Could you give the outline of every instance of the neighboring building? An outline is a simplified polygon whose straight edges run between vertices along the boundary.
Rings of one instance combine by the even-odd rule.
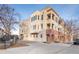
[[[67,42],[71,41],[71,37],[69,33],[68,32],[67,28],[65,28],[65,23],[64,22],[59,16],[52,8],[49,7],[44,9],[43,10],[34,12],[28,20],[24,21],[23,20],[20,24],[20,34],[24,40],[38,41],[43,42],[50,42],[48,43],[53,42]]]
[[[21,39],[28,40],[29,38],[29,33],[30,35],[29,31],[30,33],[29,28],[29,24],[30,26],[29,21],[30,20],[23,20],[25,21],[21,21],[20,24],[20,31],[19,29],[20,33],[19,31],[20,37]]]

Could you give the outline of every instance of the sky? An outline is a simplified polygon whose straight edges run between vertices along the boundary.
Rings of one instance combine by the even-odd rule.
[[[77,4],[8,4],[13,8],[14,8],[16,12],[20,13],[21,17],[21,20],[24,20],[30,17],[32,13],[36,11],[37,10],[41,10],[46,7],[50,7],[54,9],[60,16],[60,17],[64,19],[71,18],[78,18],[79,16],[78,12],[79,14],[79,5]]]
[[[25,20],[29,18],[33,12],[38,11],[36,10],[41,10],[46,7],[50,7],[54,9],[59,15],[59,16],[65,20],[68,19],[72,19],[73,18],[78,19],[79,17],[79,4],[9,4],[10,7],[14,8],[17,13],[20,13],[21,19],[21,20]],[[17,31],[15,32],[14,30],[14,33],[19,33]],[[18,29],[18,31],[19,31],[19,30]]]

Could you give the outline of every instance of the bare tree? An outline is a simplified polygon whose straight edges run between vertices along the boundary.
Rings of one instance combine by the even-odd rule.
[[[19,23],[19,18],[20,20],[19,14],[15,12],[15,10],[7,5],[0,5],[0,26],[1,24],[0,28],[1,26],[5,31],[6,34],[11,35],[11,30],[16,28],[14,26],[14,25]]]
[[[67,27],[69,32],[73,37],[73,39],[77,39],[79,35],[79,19],[72,19],[70,20],[66,20],[66,27]]]

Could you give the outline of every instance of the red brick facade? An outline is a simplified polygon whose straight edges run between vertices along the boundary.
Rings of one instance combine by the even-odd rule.
[[[48,43],[53,42],[60,42],[65,43],[66,41],[70,41],[70,35],[65,35],[65,34],[52,29],[48,29],[47,31],[46,29],[46,34]]]

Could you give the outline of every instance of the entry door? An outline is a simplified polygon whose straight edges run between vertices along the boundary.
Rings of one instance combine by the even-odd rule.
[[[52,33],[51,37],[51,41],[55,42],[54,41],[54,35]]]
[[[49,34],[45,35],[48,37],[46,38],[48,43],[49,41],[50,35]]]

